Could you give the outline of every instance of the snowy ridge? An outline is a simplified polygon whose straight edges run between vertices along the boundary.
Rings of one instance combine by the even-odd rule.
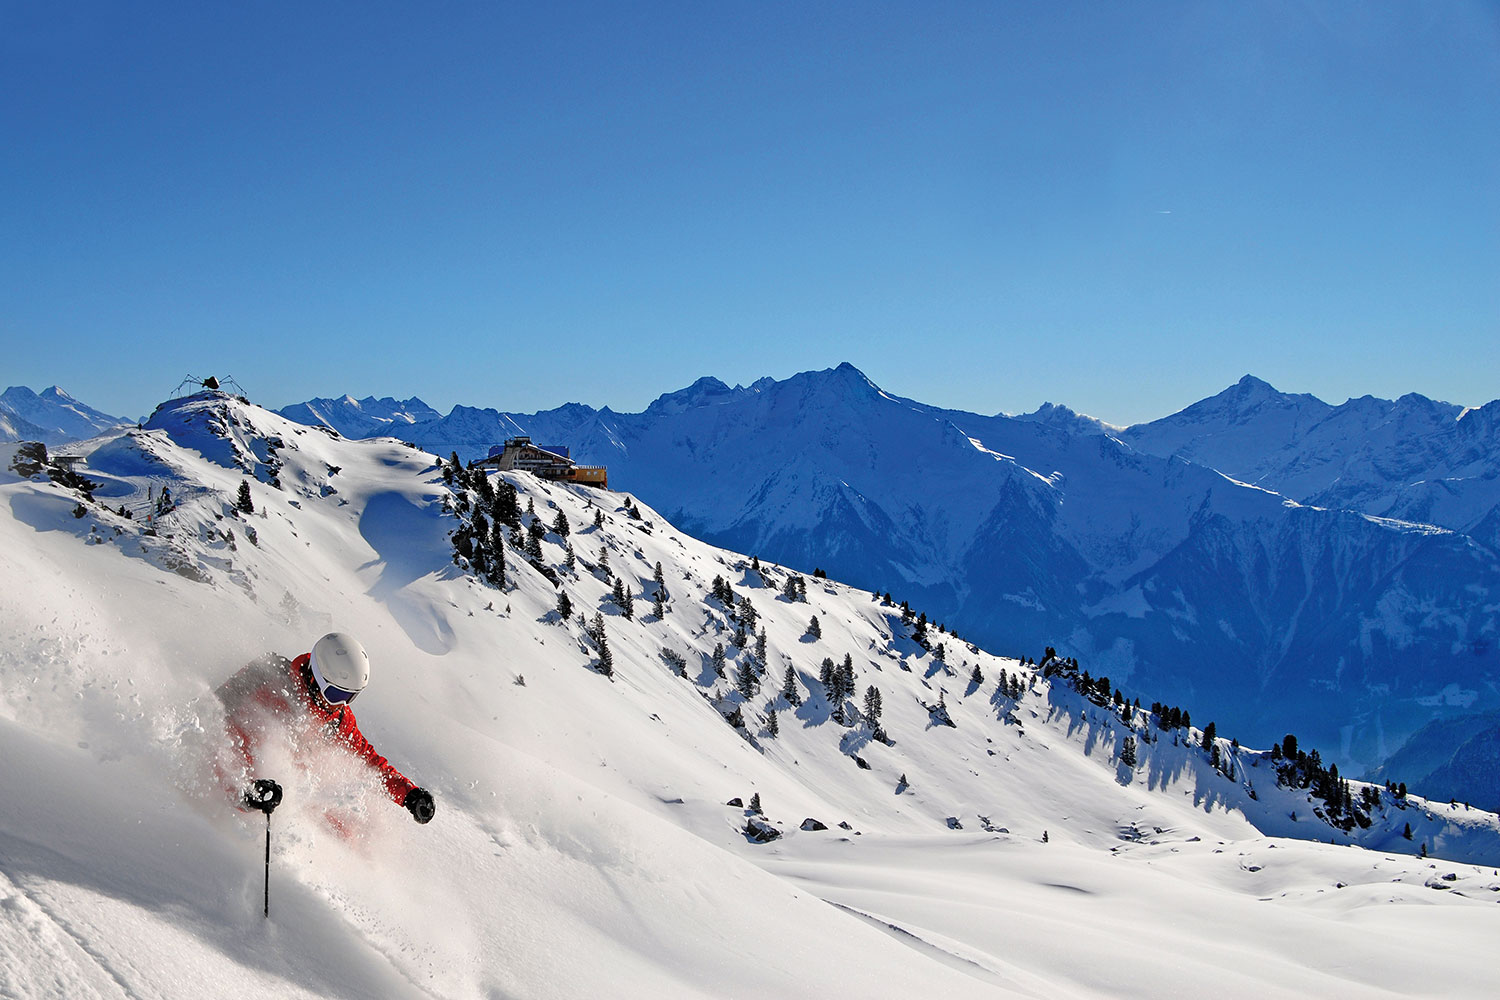
[[[343,436],[361,438],[387,435],[399,436],[405,427],[441,418],[440,414],[415,396],[401,402],[390,397],[376,398],[371,396],[358,400],[347,394],[339,398],[317,398],[282,408],[279,413],[297,422],[309,425],[323,425],[338,430]]]
[[[0,397],[0,441],[39,440],[50,445],[91,437],[129,422],[124,419],[106,414],[76,400],[56,385],[37,393],[23,386],[11,386]]]
[[[1486,994],[1492,976],[1479,946],[1500,928],[1500,863],[1500,828],[1493,813],[1411,799],[1404,809],[1387,796],[1368,827],[1346,834],[1316,819],[1304,792],[1276,787],[1264,755],[1220,742],[1237,763],[1233,781],[1211,766],[1198,729],[1164,732],[1086,699],[1070,685],[931,629],[948,662],[915,642],[897,607],[836,582],[805,577],[806,601],[786,596],[791,571],[691,539],[642,501],[506,475],[544,525],[566,517],[570,533],[540,532],[540,562],[576,605],[572,619],[557,616],[558,589],[509,542],[505,589],[481,582],[456,561],[450,536],[478,495],[449,487],[434,456],[389,440],[349,441],[208,392],[163,405],[146,426],[95,446],[79,471],[100,484],[96,506],[54,483],[0,471],[0,553],[7,579],[29,581],[0,595],[0,793],[11,807],[0,813],[0,988],[22,996],[619,996],[826,995],[1097,996],[1153,989],[1168,962],[1187,988],[1230,996]],[[310,772],[284,768],[289,800],[275,815],[271,921],[260,918],[262,826],[226,810],[206,770],[218,737],[210,687],[266,648],[295,653],[330,626],[355,631],[372,650],[376,677],[357,705],[361,725],[385,755],[438,796],[438,818],[421,828],[327,760]],[[756,642],[736,647],[730,608],[711,594],[718,576],[755,609],[769,664],[747,701],[734,685]],[[819,681],[819,661],[851,657],[858,679],[840,725]],[[322,813],[337,781],[361,831],[347,842],[332,834]],[[757,845],[744,834],[752,792],[780,839]],[[582,622],[602,618],[615,676],[599,674],[600,649]],[[882,691],[881,743],[859,698],[870,685]],[[651,613],[659,562],[670,594],[664,618]],[[789,664],[802,706],[784,705],[778,692]],[[635,598],[630,620],[611,596],[615,576]],[[1024,680],[1016,698],[998,691],[1001,669]],[[165,484],[179,500],[164,514],[149,506]],[[1124,738],[1140,740],[1136,767],[1119,762]],[[254,513],[234,509],[239,483],[249,483]],[[723,644],[727,677],[715,676],[714,647]],[[1415,858],[1424,842],[1442,861]]]
[[[1410,733],[1451,708],[1429,700],[1450,685],[1471,693],[1477,709],[1500,707],[1491,643],[1499,627],[1500,553],[1480,532],[1411,528],[1430,519],[1290,498],[1253,474],[1149,453],[1142,439],[1053,405],[1026,417],[986,416],[943,409],[887,394],[848,365],[732,389],[714,378],[662,397],[638,415],[573,404],[531,415],[458,408],[449,417],[411,428],[410,439],[438,454],[481,458],[492,444],[518,433],[570,444],[577,460],[608,465],[612,484],[631,491],[697,537],[809,571],[817,566],[860,586],[894,591],[989,647],[1018,653],[1051,644],[1139,691],[1203,706],[1245,738],[1268,744],[1290,727],[1355,774],[1380,763]],[[1211,429],[1247,420],[1239,440],[1247,449],[1269,429],[1318,427],[1331,408],[1310,397],[1284,397],[1262,381],[1250,379],[1183,414],[1184,425],[1211,442],[1227,435]],[[1484,526],[1500,531],[1499,511]]]

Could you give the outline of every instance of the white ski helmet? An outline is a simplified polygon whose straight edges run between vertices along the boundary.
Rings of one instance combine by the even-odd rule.
[[[369,682],[369,658],[360,643],[349,634],[336,632],[324,636],[313,646],[310,656],[310,665],[315,685],[322,698],[331,705],[350,702]]]

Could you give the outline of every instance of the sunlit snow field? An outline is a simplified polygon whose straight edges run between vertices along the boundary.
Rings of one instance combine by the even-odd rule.
[[[0,998],[806,996],[1492,996],[1500,908],[1500,834],[1493,814],[1412,800],[1352,839],[1315,820],[1303,794],[1279,789],[1257,753],[1244,753],[1254,799],[1185,746],[1145,745],[1136,769],[1118,764],[1119,718],[1039,679],[1016,703],[994,695],[998,672],[1021,667],[949,639],[946,667],[904,636],[897,609],[834,582],[808,579],[808,603],[786,601],[779,586],[789,573],[682,536],[649,507],[629,518],[621,496],[509,476],[547,524],[566,514],[579,567],[569,572],[556,534],[542,548],[577,610],[559,622],[554,587],[513,551],[507,591],[479,583],[454,565],[435,458],[390,440],[345,441],[218,395],[164,406],[142,432],[72,447],[107,506],[137,509],[164,483],[183,499],[156,535],[98,507],[76,518],[74,494],[0,470]],[[332,627],[358,635],[373,657],[372,684],[355,705],[361,727],[384,755],[438,798],[435,821],[420,827],[335,754],[268,756],[288,796],[271,821],[270,919],[262,917],[265,819],[230,809],[212,773],[221,733],[212,687],[267,649],[295,656]],[[745,734],[725,724],[738,660],[722,608],[704,598],[717,575],[752,600],[766,630],[770,670],[744,711]],[[832,720],[817,681],[819,661],[846,655],[882,694],[889,747]],[[603,677],[576,614],[604,613],[615,677]],[[602,549],[636,596],[634,621],[622,618],[596,565]],[[781,706],[777,738],[765,728],[787,662],[797,669],[803,707]],[[752,792],[782,837],[752,844],[742,832]],[[651,614],[652,572],[660,561],[672,599],[664,621]],[[228,512],[241,479],[251,480],[256,514]],[[728,679],[716,679],[708,658],[716,642],[730,647]],[[279,462],[280,491],[254,479],[271,457]],[[955,726],[935,725],[929,709],[942,698]],[[349,839],[329,825],[329,811],[352,818]],[[661,659],[664,647],[687,659],[683,677]]]

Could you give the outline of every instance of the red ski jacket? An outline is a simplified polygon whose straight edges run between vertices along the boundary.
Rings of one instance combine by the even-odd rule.
[[[329,706],[314,690],[309,654],[305,653],[292,661],[273,654],[248,664],[215,690],[226,711],[226,724],[232,740],[243,754],[248,768],[254,773],[256,741],[263,727],[255,717],[272,716],[290,726],[302,726],[362,760],[381,775],[389,798],[401,806],[408,792],[417,787],[376,751],[358,728],[354,714],[347,705]]]

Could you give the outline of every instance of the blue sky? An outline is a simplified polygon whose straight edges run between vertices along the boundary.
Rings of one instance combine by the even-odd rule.
[[[0,3],[0,383],[61,386],[111,413],[146,413],[187,374],[233,374],[254,400],[274,407],[316,395],[418,395],[443,410],[458,402],[526,411],[576,400],[632,411],[706,373],[735,384],[850,361],[891,392],[978,412],[1025,412],[1050,399],[1120,424],[1154,418],[1224,388],[1246,373],[1330,400],[1411,392],[1474,405],[1500,393],[1500,7],[1490,3],[834,4]]]

